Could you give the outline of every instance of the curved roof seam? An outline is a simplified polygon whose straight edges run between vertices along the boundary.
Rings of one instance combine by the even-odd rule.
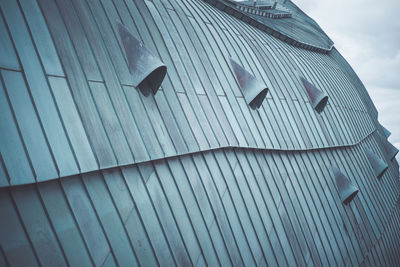
[[[329,54],[319,54],[290,45],[234,17],[211,6],[204,0],[176,2],[172,14],[166,14],[161,7],[147,2],[149,11],[144,4],[140,9],[147,14],[144,22],[159,28],[162,34],[146,34],[131,26],[130,30],[167,63],[171,80],[166,81],[155,98],[140,98],[130,87],[128,67],[125,63],[122,45],[117,43],[118,31],[112,31],[112,19],[109,32],[101,37],[116,41],[103,47],[98,46],[100,39],[91,32],[87,39],[92,47],[81,47],[98,62],[110,62],[111,69],[99,63],[100,71],[95,71],[95,65],[79,64],[85,57],[76,51],[66,51],[63,43],[81,43],[74,35],[69,36],[68,29],[73,29],[73,25],[57,28],[58,20],[68,22],[69,18],[59,19],[63,16],[49,17],[52,12],[45,11],[44,16],[51,22],[47,25],[53,36],[57,53],[54,57],[62,61],[65,71],[59,72],[50,69],[42,74],[47,76],[55,101],[33,102],[37,105],[48,105],[54,102],[59,110],[65,133],[70,141],[69,145],[51,144],[47,149],[62,155],[53,164],[62,170],[60,174],[55,173],[48,177],[65,177],[74,173],[89,172],[100,169],[135,163],[132,157],[139,163],[187,153],[191,153],[233,146],[285,151],[308,150],[313,147],[332,148],[339,145],[350,145],[358,141],[375,128],[364,109],[364,105],[348,77],[330,71],[330,64],[336,64]],[[261,107],[259,112],[249,112],[234,80],[226,61],[227,55],[232,55],[255,75],[263,80],[275,93],[268,104]],[[306,100],[306,95],[301,93],[301,83],[291,73],[297,68],[311,81],[327,92],[335,104],[321,117],[316,116]],[[29,172],[26,162],[41,152],[32,149],[26,154],[21,153],[20,160],[9,153],[3,157],[8,160],[6,166],[12,177],[22,177],[29,182],[43,179],[45,175],[23,174],[21,170]],[[33,59],[46,59],[28,52],[41,43],[18,48],[18,53],[32,55]],[[29,68],[29,58],[24,58],[24,74],[29,77],[42,70]],[[29,92],[36,87],[35,80],[29,80],[23,92]],[[77,157],[77,162],[67,161],[64,150]],[[45,125],[52,123],[49,119],[38,116],[38,120]],[[180,57],[173,61],[171,52],[159,52],[167,48]],[[204,26],[202,22],[209,21],[211,25],[223,25],[223,34],[220,27]],[[191,77],[197,86],[193,89],[188,81]],[[193,16],[188,20],[183,10],[187,10]],[[191,37],[192,43],[183,44],[186,37]],[[100,26],[91,22],[89,26],[96,30]],[[54,136],[53,131],[43,132],[47,136]],[[163,20],[157,21],[159,12],[163,14]],[[260,43],[271,44],[266,50]],[[274,52],[275,47],[282,47],[282,51]],[[243,37],[237,38],[235,32],[241,33]],[[191,53],[194,59],[185,61]],[[251,36],[255,37],[254,43],[249,41]],[[347,92],[353,96],[343,98]],[[26,140],[19,138],[18,145]],[[104,52],[109,52],[109,57],[104,57]],[[13,169],[13,162],[20,163]],[[38,163],[35,170],[43,167]],[[122,92],[119,88],[118,81],[122,86]],[[15,29],[12,35],[18,36]],[[10,82],[10,91],[14,85]],[[75,120],[69,122],[69,116]],[[314,30],[316,24],[311,22]],[[165,28],[164,22],[170,26]],[[10,184],[4,180],[4,185]],[[93,85],[99,81],[100,85]],[[29,146],[34,147],[32,141]]]
[[[217,151],[227,149],[238,149],[249,150],[262,151],[285,152],[298,152],[300,153],[312,151],[331,150],[341,149],[354,147],[360,144],[374,133],[378,129],[375,129],[360,140],[358,142],[351,144],[342,145],[326,147],[317,147],[305,149],[285,149],[263,148],[247,146],[233,146],[231,145],[212,148],[192,152],[177,154],[172,155],[168,156],[154,158],[147,160],[133,162],[125,164],[118,164],[113,166],[105,167],[87,171],[81,172],[75,174],[56,177],[49,179],[28,183],[23,183],[15,185],[0,186],[0,188],[5,187],[13,187],[23,185],[31,184],[40,183],[57,179],[66,178],[72,176],[92,173],[94,172],[108,170],[115,168],[122,167],[133,166],[139,164],[147,163],[152,162],[159,160],[169,159],[177,157],[192,155],[196,155],[202,153],[213,151]]]

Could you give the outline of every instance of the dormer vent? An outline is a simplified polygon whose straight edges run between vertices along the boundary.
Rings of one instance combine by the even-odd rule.
[[[391,132],[386,128],[382,125],[380,125],[384,133],[386,138],[388,138],[391,134]]]
[[[375,175],[377,178],[381,178],[384,173],[388,168],[388,164],[377,156],[372,150],[367,148],[365,151],[367,157],[373,170]]]
[[[128,63],[129,70],[133,77],[133,85],[139,89],[146,97],[151,93],[156,94],[161,85],[162,82],[165,77],[167,70],[166,66],[159,58],[155,56],[144,46],[142,42],[135,38],[123,24],[118,23],[118,30],[125,52]]]
[[[328,101],[328,97],[325,93],[320,90],[315,86],[309,82],[304,78],[300,76],[300,78],[305,88],[308,95],[313,108],[315,109],[318,114],[320,114],[324,109]]]
[[[352,201],[359,191],[359,189],[354,185],[351,182],[339,169],[338,167],[332,165],[332,169],[336,182],[337,189],[339,193],[340,199],[344,205],[348,204]]]
[[[395,158],[399,151],[397,148],[386,139],[382,138],[383,139],[383,143],[384,149],[389,159],[392,160]]]
[[[260,107],[268,92],[268,88],[264,83],[257,79],[236,62],[232,59],[230,59],[230,62],[235,74],[247,104],[249,104],[252,109],[257,109]]]

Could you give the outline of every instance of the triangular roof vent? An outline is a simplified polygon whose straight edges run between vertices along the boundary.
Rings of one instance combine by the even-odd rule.
[[[151,93],[155,94],[158,90],[167,72],[167,67],[159,58],[155,56],[147,49],[144,46],[138,39],[134,37],[124,25],[118,22],[118,31],[124,47],[129,69],[133,77],[133,85],[138,88],[146,97]]]
[[[304,78],[300,76],[300,78],[305,88],[308,95],[313,108],[317,111],[316,112],[320,114],[324,109],[328,101],[328,96]]]
[[[352,201],[359,191],[359,190],[356,186],[352,184],[348,178],[340,171],[338,167],[334,166],[332,166],[332,170],[336,181],[337,189],[339,193],[340,198],[343,204],[347,205],[348,204]]]
[[[385,162],[376,155],[372,150],[367,148],[365,151],[366,154],[371,166],[372,167],[377,178],[381,178],[384,173],[388,168],[388,166],[386,162]]]
[[[230,62],[240,86],[247,104],[249,104],[252,109],[256,109],[260,107],[268,92],[267,86],[262,82],[257,79],[236,62],[232,59],[230,59]]]
[[[380,125],[384,133],[386,138],[388,138],[391,134],[391,132],[386,128],[382,125]]]
[[[397,148],[386,139],[385,138],[381,138],[383,139],[383,145],[384,149],[390,160],[393,160],[395,158],[399,151]]]

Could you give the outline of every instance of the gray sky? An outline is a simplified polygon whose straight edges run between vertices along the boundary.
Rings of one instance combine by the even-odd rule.
[[[379,112],[379,121],[393,133],[389,140],[400,149],[400,0],[337,0],[333,1],[309,0],[291,0],[296,4],[307,14],[315,20],[335,43],[336,47],[347,60],[354,69],[364,84],[373,100]]]

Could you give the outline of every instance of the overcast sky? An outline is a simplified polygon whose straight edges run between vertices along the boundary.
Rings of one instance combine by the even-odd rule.
[[[400,0],[337,0],[333,1],[325,0],[291,0],[296,4],[306,13],[316,21],[335,43],[336,48],[348,61],[363,82],[374,102],[379,112],[379,121],[393,133],[389,140],[400,149]]]

